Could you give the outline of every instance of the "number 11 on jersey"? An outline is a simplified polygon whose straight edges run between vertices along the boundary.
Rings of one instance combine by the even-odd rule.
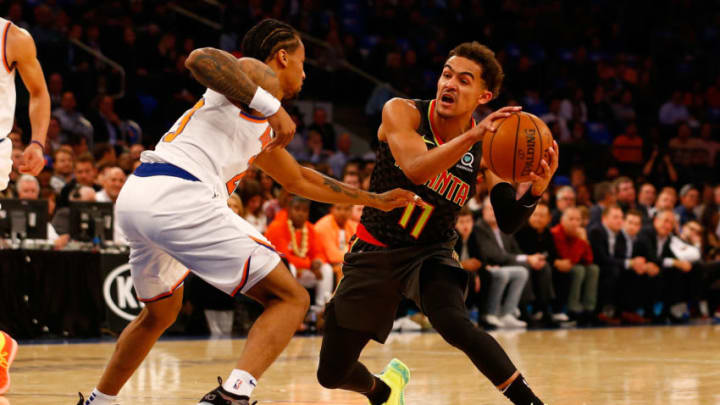
[[[426,203],[424,206],[421,206],[422,210],[420,215],[410,233],[415,239],[419,238],[419,237],[427,223],[435,207]],[[402,215],[398,223],[403,228],[407,228],[408,225],[417,205],[414,203],[412,203],[407,206]]]

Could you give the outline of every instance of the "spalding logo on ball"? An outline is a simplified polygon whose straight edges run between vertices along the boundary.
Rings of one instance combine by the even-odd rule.
[[[543,169],[540,164],[543,157],[547,158],[546,150],[552,146],[553,139],[550,131],[546,124],[535,115],[524,112],[511,114],[500,123],[495,133],[488,135],[483,141],[483,157],[488,168],[501,178],[507,181],[515,183],[531,181],[530,173],[541,174]]]

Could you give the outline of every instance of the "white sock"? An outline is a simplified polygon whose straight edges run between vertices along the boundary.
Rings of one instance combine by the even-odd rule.
[[[250,397],[257,384],[257,380],[252,375],[245,371],[238,369],[234,369],[224,383],[223,387],[226,391],[236,395],[245,396]]]
[[[115,405],[117,400],[117,396],[111,396],[104,394],[95,388],[83,405]]]

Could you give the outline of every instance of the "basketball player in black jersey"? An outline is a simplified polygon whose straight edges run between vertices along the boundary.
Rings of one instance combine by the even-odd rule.
[[[426,202],[387,212],[365,208],[357,234],[343,266],[344,277],[326,310],[326,324],[318,371],[318,381],[326,388],[351,390],[366,395],[373,405],[404,405],[404,387],[409,379],[409,369],[394,358],[380,377],[373,376],[358,360],[360,353],[371,338],[383,344],[390,332],[398,304],[403,296],[412,299],[427,316],[434,327],[447,342],[465,352],[478,369],[515,404],[542,405],[499,344],[489,335],[471,323],[464,302],[469,277],[452,253],[456,238],[454,226],[459,211],[473,194],[478,173],[483,170],[499,226],[503,232],[512,233],[527,220],[557,168],[558,154],[556,142],[549,149],[540,174],[532,173],[532,186],[517,200],[515,188],[481,166],[481,141],[484,135],[495,130],[501,119],[519,111],[519,107],[506,107],[494,112],[476,126],[471,117],[478,105],[489,103],[498,93],[503,79],[502,69],[491,50],[476,42],[462,44],[451,51],[438,82],[436,98],[427,102],[393,98],[384,106],[381,126],[377,132],[380,143],[376,166],[371,178],[371,191],[381,192],[397,187],[413,191]]]

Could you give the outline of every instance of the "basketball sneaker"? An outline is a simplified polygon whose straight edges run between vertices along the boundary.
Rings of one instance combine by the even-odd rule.
[[[257,400],[250,404],[248,396],[238,396],[228,392],[223,387],[222,379],[218,377],[219,386],[215,389],[204,396],[197,405],[253,405],[257,404]]]
[[[14,359],[17,352],[18,346],[17,342],[9,335],[1,330],[0,333],[0,395],[5,394],[8,390],[10,386],[10,378],[9,369]]]
[[[404,391],[405,387],[408,383],[410,378],[410,372],[408,367],[404,363],[397,359],[392,359],[379,377],[382,381],[390,387],[391,391],[389,398],[383,405],[405,405]]]
[[[78,396],[79,394],[79,399],[77,404],[75,405],[85,405],[88,403],[89,403],[95,399],[95,396],[92,392],[90,395],[87,401],[85,400],[83,395],[79,391]]]

